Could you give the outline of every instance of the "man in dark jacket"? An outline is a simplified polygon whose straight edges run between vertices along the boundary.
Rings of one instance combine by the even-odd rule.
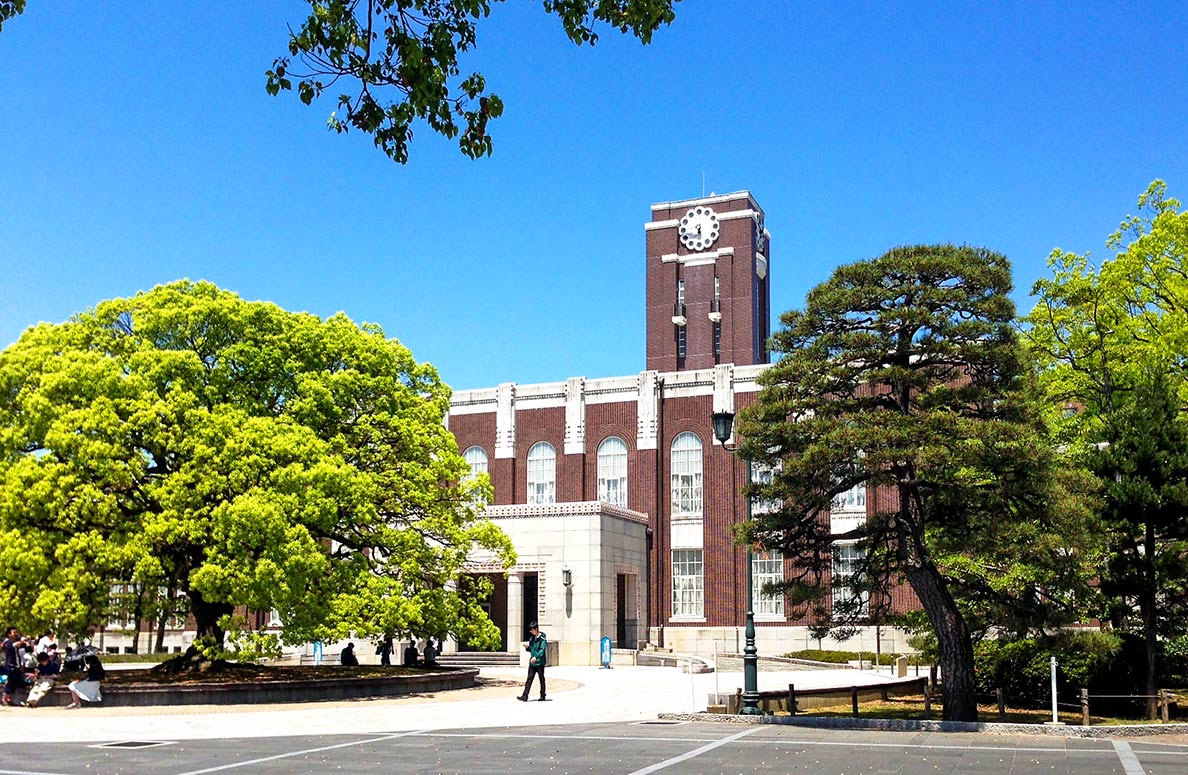
[[[18,652],[22,642],[19,631],[16,627],[9,627],[0,648],[3,652],[3,660],[0,664],[0,669],[7,678],[0,701],[3,705],[10,706],[15,704],[14,697],[17,688],[25,686],[24,675]]]
[[[359,662],[354,651],[354,642],[349,642],[346,648],[343,649],[340,656],[340,661],[343,666],[358,666]]]
[[[547,662],[547,642],[545,634],[540,631],[537,622],[532,622],[528,628],[531,636],[526,646],[530,656],[527,680],[522,694],[516,698],[521,701],[527,702],[534,679],[539,674],[540,682],[540,701],[546,701],[545,667]]]

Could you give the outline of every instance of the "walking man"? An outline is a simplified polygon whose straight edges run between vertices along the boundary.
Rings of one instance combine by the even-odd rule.
[[[539,674],[540,682],[540,701],[546,701],[545,667],[547,660],[547,642],[545,634],[540,631],[537,622],[532,622],[528,628],[531,636],[525,648],[530,655],[527,680],[522,694],[517,697],[520,701],[527,702],[534,679]]]

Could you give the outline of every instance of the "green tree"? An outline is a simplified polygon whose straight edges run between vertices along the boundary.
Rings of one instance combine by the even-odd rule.
[[[355,129],[372,136],[376,146],[394,161],[406,163],[413,124],[420,120],[445,138],[457,138],[461,152],[472,159],[491,154],[493,148],[487,125],[504,111],[500,97],[487,90],[485,77],[477,71],[461,77],[459,56],[475,46],[478,21],[490,14],[494,0],[308,0],[312,11],[303,24],[289,35],[288,55],[277,58],[267,74],[267,90],[272,96],[292,89],[295,78],[299,99],[308,106],[329,88],[345,83],[350,87],[337,98],[338,109],[330,115],[328,126],[340,134]],[[595,44],[598,38],[597,27],[602,23],[647,43],[658,28],[676,18],[672,6],[680,0],[543,0],[544,10],[559,17],[567,36],[576,44]],[[303,68],[295,72],[291,64],[295,56]]]
[[[4,22],[18,15],[23,12],[25,6],[26,0],[0,0],[0,29],[2,29]]]
[[[284,642],[408,632],[453,633],[473,643],[496,643],[500,635],[473,597],[460,598],[455,585],[471,552],[509,564],[514,556],[507,536],[476,513],[489,493],[488,480],[467,481],[468,468],[443,422],[450,394],[435,371],[373,325],[358,326],[340,313],[326,320],[239,298],[210,284],[182,281],[125,299],[109,300],[61,325],[38,325],[0,355],[0,617],[34,630],[51,622],[77,632],[95,624],[109,608],[114,584],[185,593],[207,656],[220,655],[228,629],[240,645],[261,645],[235,610],[280,611]]]
[[[1176,615],[1173,601],[1184,599],[1184,569],[1175,567],[1186,527],[1183,504],[1177,505],[1178,418],[1188,397],[1188,381],[1184,380],[1188,345],[1188,216],[1178,200],[1167,197],[1165,183],[1156,179],[1138,199],[1138,215],[1127,216],[1106,242],[1113,255],[1098,267],[1085,255],[1054,249],[1049,261],[1053,276],[1037,281],[1032,290],[1038,302],[1026,320],[1026,341],[1041,367],[1041,378],[1061,440],[1102,476],[1111,561],[1102,582],[1105,590],[1117,593],[1119,623],[1130,627],[1129,611],[1136,611],[1148,652],[1147,694],[1156,687],[1157,634],[1183,632],[1182,617]],[[1152,701],[1146,710],[1152,718],[1156,709]]]
[[[1103,590],[1139,611],[1147,658],[1145,684],[1147,717],[1155,718],[1157,711],[1159,636],[1183,634],[1183,616],[1188,610],[1188,433],[1178,400],[1164,370],[1155,370],[1139,385],[1104,423],[1102,440],[1090,456],[1091,464],[1104,483],[1105,520],[1113,552],[1102,580]]]
[[[943,674],[944,718],[973,721],[977,716],[971,633],[958,599],[976,596],[1002,603],[1023,587],[1040,586],[1060,576],[1041,549],[1056,541],[1063,520],[1058,483],[1051,477],[1053,457],[1038,420],[1014,326],[1010,266],[1005,256],[982,249],[944,245],[896,248],[881,257],[837,268],[829,280],[810,291],[804,311],[786,312],[772,344],[784,356],[761,377],[762,389],[755,403],[741,413],[742,454],[776,469],[770,484],[751,486],[752,494],[781,503],[779,510],[755,516],[749,538],[798,558],[787,590],[799,604],[827,595],[835,541],[857,541],[863,555],[861,588],[884,595],[900,577],[911,585],[936,635]],[[831,501],[857,485],[874,494],[867,518],[845,525],[830,520]],[[832,613],[852,621],[866,616],[862,607],[835,598]],[[1083,563],[1074,549],[1068,562]]]
[[[487,89],[485,76],[475,71],[462,77],[459,57],[476,46],[478,22],[488,16],[497,0],[307,0],[311,12],[297,30],[290,29],[287,55],[279,56],[266,72],[266,91],[272,95],[295,88],[301,102],[310,106],[325,90],[341,87],[327,126],[341,135],[354,129],[371,136],[375,145],[394,161],[406,163],[414,124],[419,121],[446,138],[457,139],[461,152],[472,159],[491,154],[493,147],[487,124],[503,113],[502,99]],[[601,24],[649,43],[656,30],[674,20],[676,0],[541,0],[545,11],[559,18],[567,37],[577,45],[597,43]],[[0,0],[0,25],[24,11],[26,0]]]

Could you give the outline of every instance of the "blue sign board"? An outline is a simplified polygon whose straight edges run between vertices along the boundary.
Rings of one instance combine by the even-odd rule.
[[[603,668],[611,669],[612,653],[612,640],[608,637],[603,637],[601,640],[601,663]]]
[[[315,665],[321,665],[323,662],[323,643],[319,640],[314,642],[313,647],[313,656]]]

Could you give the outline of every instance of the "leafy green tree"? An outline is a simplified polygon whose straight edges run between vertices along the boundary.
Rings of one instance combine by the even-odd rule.
[[[239,298],[208,283],[181,281],[126,299],[109,300],[61,325],[38,325],[0,355],[0,618],[34,629],[52,622],[77,632],[95,624],[108,609],[114,584],[131,584],[185,593],[207,656],[220,655],[226,632],[255,648],[272,645],[248,632],[237,608],[280,612],[285,642],[402,632],[454,633],[472,643],[495,643],[500,635],[473,597],[460,598],[456,583],[471,552],[509,564],[515,557],[506,535],[476,514],[489,492],[488,480],[467,481],[468,468],[443,422],[450,394],[435,371],[373,325],[358,326],[340,313],[326,320]]]
[[[1049,260],[1053,276],[1037,281],[1032,292],[1039,300],[1026,320],[1026,342],[1041,366],[1041,379],[1061,441],[1093,467],[1102,480],[1111,561],[1103,578],[1103,589],[1117,594],[1115,617],[1120,625],[1131,626],[1130,612],[1136,611],[1148,652],[1147,693],[1156,687],[1157,633],[1172,635],[1186,631],[1172,602],[1184,600],[1184,569],[1175,567],[1184,537],[1185,510],[1177,501],[1182,431],[1178,418],[1188,397],[1185,369],[1188,349],[1188,216],[1178,200],[1166,196],[1166,184],[1156,179],[1138,199],[1139,215],[1128,216],[1106,242],[1113,255],[1097,267],[1088,256],[1055,249]],[[1152,701],[1146,710],[1152,718],[1156,710]]]
[[[266,91],[273,96],[295,89],[300,101],[309,106],[327,90],[342,87],[327,126],[341,135],[353,129],[372,136],[375,146],[396,162],[406,163],[414,124],[419,121],[446,138],[457,139],[461,152],[472,159],[492,154],[493,146],[487,125],[503,113],[503,101],[487,88],[485,76],[475,71],[463,76],[458,58],[476,46],[478,25],[498,0],[309,0],[310,13],[303,23],[289,34],[288,54],[277,58],[266,72]],[[567,37],[577,45],[596,44],[601,24],[637,38],[648,45],[655,31],[674,20],[676,0],[541,0],[545,11],[559,18]],[[24,11],[26,0],[0,0],[0,25]]]
[[[0,29],[3,29],[3,23],[9,19],[13,18],[23,12],[25,6],[26,0],[0,0]]]
[[[1058,485],[1051,476],[1054,460],[1038,420],[1014,326],[1010,266],[1005,256],[983,249],[942,245],[896,248],[881,257],[841,267],[808,294],[805,310],[785,313],[772,344],[784,356],[761,377],[762,389],[755,403],[741,413],[742,454],[775,469],[771,484],[751,486],[752,495],[781,503],[779,510],[755,516],[749,538],[798,558],[787,590],[796,603],[823,598],[828,590],[835,541],[856,541],[863,552],[862,587],[883,594],[901,577],[911,585],[936,634],[943,676],[944,718],[973,721],[977,716],[971,633],[957,597],[1007,600],[1020,588],[1052,582],[1063,573],[1043,551],[1062,532],[1061,520],[1077,517],[1060,513]],[[831,501],[857,485],[869,488],[868,517],[845,525],[831,521]],[[834,597],[834,618],[862,619],[863,606],[846,604]],[[1075,547],[1062,562],[1083,565]]]
[[[445,138],[457,138],[462,153],[474,159],[491,153],[493,147],[487,124],[503,112],[502,99],[487,90],[485,77],[477,71],[461,77],[459,56],[475,46],[478,20],[488,16],[496,0],[308,0],[312,11],[303,24],[290,34],[288,55],[277,58],[267,75],[267,91],[274,95],[293,89],[294,78],[300,100],[308,106],[328,89],[344,81],[350,88],[338,96],[338,109],[329,117],[329,127],[340,134],[355,128],[373,137],[375,145],[396,162],[406,163],[413,124],[420,120]],[[597,27],[602,23],[647,43],[658,28],[676,18],[673,7],[678,0],[543,0],[544,10],[559,17],[567,36],[576,44],[594,44],[598,39]],[[295,73],[291,58],[298,58],[303,68]]]
[[[1104,423],[1102,442],[1091,455],[1092,466],[1104,483],[1105,520],[1112,549],[1107,573],[1102,577],[1103,590],[1125,602],[1133,601],[1142,621],[1140,627],[1147,653],[1145,686],[1147,718],[1155,718],[1157,711],[1159,636],[1184,633],[1183,618],[1188,611],[1188,432],[1178,399],[1164,370],[1152,372]]]

